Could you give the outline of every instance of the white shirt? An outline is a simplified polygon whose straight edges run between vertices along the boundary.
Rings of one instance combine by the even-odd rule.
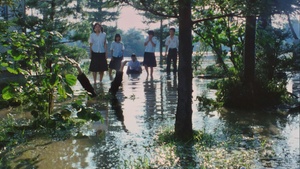
[[[112,56],[115,57],[121,57],[123,56],[123,52],[125,48],[123,43],[121,42],[117,42],[113,41],[111,45],[111,46],[110,50],[113,51]]]
[[[132,60],[128,62],[128,66],[130,70],[134,70],[139,71],[141,67],[140,64],[140,63],[137,59],[134,63]]]
[[[104,43],[106,43],[106,33],[102,32],[101,32],[97,35],[96,33],[92,33],[89,38],[89,43],[92,44],[92,51],[98,53],[104,53],[106,52],[104,47]]]
[[[156,37],[153,37],[152,40],[155,45],[154,47],[151,42],[147,42],[149,43],[145,46],[145,52],[147,52],[154,53],[156,48],[157,41]],[[149,38],[148,36],[145,40],[146,43],[149,39]]]
[[[175,34],[172,39],[169,35],[166,39],[165,44],[167,47],[168,45],[168,49],[173,48],[177,48],[178,50],[179,44],[179,40],[177,36]]]

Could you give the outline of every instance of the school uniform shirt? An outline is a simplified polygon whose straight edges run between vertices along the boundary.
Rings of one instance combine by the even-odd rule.
[[[139,71],[141,66],[140,67],[140,62],[136,60],[134,63],[132,60],[128,62],[128,66],[130,70],[132,70]]]
[[[154,53],[156,48],[156,45],[158,42],[156,37],[153,37],[152,40],[155,45],[154,47],[151,42],[147,42],[149,43],[145,46],[145,52]],[[149,38],[148,36],[145,40],[146,43],[149,39]]]
[[[96,33],[92,33],[89,38],[89,43],[92,43],[92,51],[96,53],[104,53],[106,52],[104,47],[104,43],[107,43],[106,38],[106,33],[102,32],[97,35]]]
[[[171,49],[176,49],[174,48],[178,49],[179,45],[179,40],[177,36],[175,34],[172,39],[169,35],[166,39],[165,44],[167,47],[168,45],[168,50]]]
[[[121,42],[117,42],[113,41],[111,45],[110,51],[111,49],[113,52],[113,57],[121,57],[123,56],[123,52],[125,49],[124,44]]]

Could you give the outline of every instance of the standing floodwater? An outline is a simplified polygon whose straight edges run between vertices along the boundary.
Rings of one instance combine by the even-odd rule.
[[[173,168],[172,166],[182,166],[179,168],[187,168],[193,166],[197,168],[204,165],[202,160],[205,159],[200,155],[194,155],[193,152],[197,152],[196,147],[170,149],[166,146],[167,152],[155,144],[155,140],[160,132],[167,128],[174,129],[176,109],[177,105],[177,87],[178,81],[176,76],[167,77],[165,72],[162,72],[163,68],[158,67],[154,69],[153,78],[147,77],[145,71],[140,75],[129,76],[124,74],[123,81],[116,99],[108,101],[106,106],[99,106],[99,101],[90,101],[90,106],[95,107],[105,118],[104,123],[89,123],[82,127],[82,133],[86,136],[82,137],[76,137],[61,141],[44,140],[43,138],[31,140],[25,145],[20,145],[16,150],[16,164],[27,159],[36,159],[36,163],[31,165],[39,169],[60,168],[131,168],[140,160],[142,164],[153,163],[158,167]],[[198,110],[198,103],[195,98],[205,93],[208,98],[215,98],[215,90],[207,90],[207,84],[212,80],[193,78],[193,126],[194,130],[200,130],[214,135],[217,139],[226,140],[229,138],[233,138],[239,134],[243,135],[239,140],[238,146],[233,142],[227,145],[228,155],[238,153],[235,151],[230,151],[230,147],[239,146],[242,151],[256,151],[252,146],[260,147],[269,146],[270,152],[261,152],[264,156],[258,156],[253,159],[255,168],[298,168],[300,163],[299,148],[299,112],[291,115],[280,115],[270,112],[240,112],[233,110],[224,110],[208,112]],[[102,84],[96,84],[96,92],[107,92],[110,85],[109,77],[106,73]],[[299,81],[295,79],[291,83],[291,89],[299,91]],[[218,153],[211,155],[210,159],[221,158]],[[83,90],[78,82],[75,90]],[[97,130],[101,130],[100,135],[96,134]],[[225,163],[227,156],[223,157]],[[272,158],[267,158],[269,153]],[[258,141],[260,140],[266,140],[266,142]],[[91,75],[88,75],[91,81]]]

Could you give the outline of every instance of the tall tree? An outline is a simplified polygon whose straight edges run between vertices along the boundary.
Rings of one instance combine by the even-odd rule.
[[[191,32],[193,24],[209,20],[213,20],[218,18],[227,17],[235,15],[239,15],[239,17],[246,18],[246,22],[245,43],[246,43],[244,51],[244,78],[249,84],[253,82],[255,73],[255,41],[256,19],[261,13],[259,10],[261,6],[265,1],[257,0],[249,0],[215,1],[205,0],[200,2],[187,0],[172,1],[170,0],[163,1],[155,0],[144,0],[140,1],[134,0],[127,0],[126,3],[133,6],[134,8],[150,12],[155,15],[163,17],[174,18],[179,19],[179,41],[180,41],[178,80],[179,83],[178,88],[178,103],[176,115],[175,129],[175,133],[177,137],[185,140],[191,138],[192,128],[191,118],[192,118],[191,100],[192,96],[192,70],[191,66],[192,50],[192,39]],[[227,12],[216,15],[208,13],[201,18],[194,18],[191,11],[201,13],[210,10],[203,10],[208,8],[213,9],[217,4],[222,8],[228,8],[232,9]],[[202,8],[197,6],[199,3],[203,5]],[[206,7],[202,4],[207,4]]]
[[[246,22],[245,37],[244,56],[244,79],[247,87],[248,86],[252,86],[254,82],[255,74],[255,44],[256,24],[256,17],[253,13],[249,12],[246,17]],[[249,9],[253,9],[253,7],[255,3],[256,0],[250,0],[247,5],[247,6]],[[248,10],[251,11],[253,11],[252,10]]]
[[[175,131],[175,135],[179,138],[184,140],[188,140],[192,138],[193,133],[192,126],[192,109],[191,105],[192,101],[192,61],[192,31],[191,2],[191,0],[179,0],[179,60],[178,79],[179,77],[178,86],[178,102],[176,114]]]

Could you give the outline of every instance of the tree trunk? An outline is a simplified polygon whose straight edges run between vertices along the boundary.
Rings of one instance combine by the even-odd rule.
[[[183,140],[187,140],[191,139],[193,135],[192,124],[192,65],[192,41],[191,30],[192,26],[191,13],[191,0],[179,0],[179,58],[178,81],[178,100],[176,116],[175,129],[175,135],[178,139]]]
[[[255,43],[256,25],[256,17],[254,16],[247,16],[246,19],[245,41],[244,54],[244,79],[247,86],[249,85],[250,86],[253,84],[255,76]]]

